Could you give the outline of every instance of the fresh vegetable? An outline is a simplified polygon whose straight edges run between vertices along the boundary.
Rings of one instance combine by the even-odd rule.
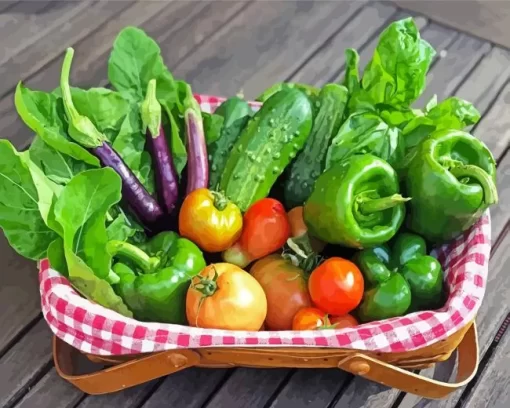
[[[336,315],[344,315],[355,309],[359,304],[363,296],[364,284],[363,277],[358,267],[352,261],[337,257],[331,257],[319,265],[311,274],[308,281],[308,286],[311,298],[315,306],[329,314]]]
[[[225,165],[235,143],[253,113],[248,103],[239,97],[233,97],[226,100],[215,110],[215,114],[223,118],[223,122],[219,138],[215,141],[207,146],[209,157],[209,187],[215,189],[219,184]]]
[[[340,85],[334,84],[327,84],[321,90],[317,99],[318,111],[313,121],[313,127],[303,149],[291,164],[284,188],[285,199],[286,205],[290,208],[302,205],[311,193],[316,179],[325,170],[325,164],[326,154],[332,138],[337,132],[344,118],[344,111],[348,97],[348,92],[346,88]]]
[[[182,236],[191,240],[197,244],[202,250],[213,253],[223,251],[231,247],[240,237],[243,225],[243,217],[240,211],[236,205],[230,202],[220,193],[209,190],[205,188],[200,188],[190,193],[185,199],[181,207],[179,214],[179,231]]]
[[[320,89],[306,84],[298,83],[285,82],[281,82],[273,85],[267,89],[254,100],[261,102],[265,102],[272,96],[278,92],[284,89],[290,89],[294,88],[300,90],[312,100],[319,95]]]
[[[397,175],[395,171],[387,162],[370,154],[351,156],[343,161],[335,164],[317,179],[314,190],[304,206],[304,219],[311,235],[316,237],[328,243],[337,244],[359,249],[376,245],[386,242],[394,236],[404,221],[405,213],[404,203],[409,200],[399,194],[400,189]]]
[[[285,88],[269,98],[244,129],[236,142],[226,163],[220,182],[220,190],[244,212],[255,202],[267,196],[272,186],[288,164],[301,150],[309,135],[312,124],[312,116],[311,105],[304,93],[294,88]]]
[[[357,320],[352,315],[335,316],[331,316],[319,308],[313,307],[304,307],[295,314],[292,325],[292,330],[312,330],[335,329],[339,329],[353,327],[357,326],[358,324]]]
[[[423,238],[417,235],[404,232],[397,236],[391,248],[386,245],[382,245],[364,250],[356,254],[354,260],[362,271],[366,284],[366,288],[362,302],[359,307],[358,314],[360,320],[364,322],[389,318],[403,315],[411,309],[415,310],[432,309],[439,307],[442,299],[443,281],[443,271],[437,259],[427,255],[425,242]]]
[[[178,198],[178,178],[162,125],[161,120],[161,106],[156,98],[156,81],[153,79],[149,81],[146,96],[141,106],[141,114],[144,131],[146,134],[148,147],[155,165],[155,169],[159,202],[167,214],[171,214],[176,206]]]
[[[355,154],[362,154],[369,153],[386,161],[393,166],[403,160],[405,153],[405,146],[403,136],[399,128],[390,126],[376,114],[371,112],[361,112],[350,115],[342,125],[332,140],[326,155],[324,168],[328,169],[335,163],[339,162]]]
[[[100,161],[103,166],[114,168],[121,177],[123,182],[123,196],[133,210],[142,222],[149,227],[154,225],[163,215],[163,211],[154,198],[150,195],[118,154],[112,148],[107,141],[105,136],[99,132],[89,118],[80,114],[74,106],[69,85],[69,80],[71,63],[74,53],[73,48],[68,48],[64,60],[62,69],[60,85],[63,97],[63,103],[69,124],[68,132],[70,137],[82,146],[89,148]]]
[[[111,269],[121,280],[114,286],[115,290],[132,311],[135,317],[140,320],[158,322],[181,324],[185,323],[185,304],[186,294],[193,276],[199,273],[206,265],[203,255],[199,248],[192,242],[171,231],[167,231],[159,233],[147,242],[136,245],[120,241],[109,241],[107,246],[109,252],[114,258],[115,262]]]
[[[309,235],[308,230],[303,218],[303,206],[299,206],[292,209],[287,213],[291,231],[290,236],[306,253],[308,255],[320,253],[325,248],[325,243],[314,237]]]
[[[405,180],[405,186],[408,194],[412,197],[407,225],[412,231],[435,243],[443,242],[454,238],[473,225],[487,208],[499,202],[496,184],[496,164],[492,154],[485,144],[468,133],[456,130],[441,130],[435,132],[419,144],[415,156],[409,166]]]
[[[349,48],[345,50],[346,67],[345,70],[344,78],[342,83],[347,89],[351,95],[358,91],[361,86],[359,76],[359,54],[355,49]]]
[[[287,258],[278,254],[271,254],[255,262],[250,270],[251,275],[257,280],[262,287],[265,293],[267,301],[267,314],[265,322],[266,328],[270,330],[291,330],[293,318],[299,309],[312,306],[304,271],[299,267],[295,265]]]
[[[258,331],[263,325],[267,312],[267,301],[263,289],[253,276],[237,266],[229,263],[215,263],[206,267],[193,279],[186,296],[186,314],[189,325],[197,327],[230,330],[249,330]]]
[[[359,325],[359,323],[356,319],[356,318],[349,314],[345,314],[347,315],[337,316],[333,316],[329,318],[331,326],[333,326],[333,328],[338,329],[354,327]]]
[[[285,210],[282,204],[277,200],[270,198],[265,198],[254,203],[243,216],[243,227],[241,235],[238,241],[232,246],[223,252],[222,256],[225,262],[231,263],[243,268],[253,261],[261,258],[277,250],[282,247],[290,236],[290,224]]]

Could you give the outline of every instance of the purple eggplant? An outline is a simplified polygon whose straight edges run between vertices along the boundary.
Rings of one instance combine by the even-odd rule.
[[[178,177],[171,152],[161,122],[161,106],[156,97],[156,82],[153,78],[148,84],[146,97],[141,106],[141,114],[143,126],[145,130],[148,147],[150,153],[155,164],[156,183],[159,202],[168,215],[172,213],[176,206],[178,198]]]
[[[100,161],[103,167],[110,167],[120,175],[122,182],[122,189],[123,197],[128,204],[132,209],[139,220],[147,227],[153,227],[164,215],[163,211],[155,199],[151,196],[115,150],[110,146],[105,135],[98,130],[89,118],[80,114],[76,109],[73,102],[69,83],[70,69],[74,51],[72,48],[67,48],[61,73],[60,84],[65,112],[69,123],[68,130],[69,135],[74,141],[83,146],[89,148],[92,152]]]
[[[208,159],[206,143],[200,106],[192,94],[191,87],[185,83],[186,91],[186,96],[184,102],[184,118],[186,131],[187,153],[188,162],[187,165],[187,177],[186,196],[196,189],[208,187],[209,179]]]

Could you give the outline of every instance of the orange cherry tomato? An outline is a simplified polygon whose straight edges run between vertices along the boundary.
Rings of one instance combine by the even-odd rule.
[[[352,315],[348,314],[340,316],[330,316],[329,318],[330,325],[335,329],[354,327],[360,324],[358,322]]]
[[[267,314],[265,324],[268,330],[291,330],[293,318],[297,311],[304,307],[311,307],[312,303],[308,291],[305,275],[303,270],[291,262],[280,255],[276,254],[271,254],[261,259],[254,263],[250,270],[251,275],[260,283],[264,290],[268,304]]]
[[[199,246],[202,250],[213,253],[222,251],[233,245],[241,235],[243,224],[242,214],[238,207],[219,193],[203,188],[195,190],[185,197],[179,213],[179,232],[181,236],[191,240]]]
[[[189,325],[204,328],[212,328],[230,330],[243,330],[258,331],[263,325],[267,312],[267,300],[263,289],[256,279],[247,272],[235,265],[224,263],[216,263],[208,266],[193,278],[186,297],[186,314]]]
[[[282,247],[286,242],[290,235],[290,226],[286,211],[282,204],[277,200],[270,198],[265,198],[255,202],[245,213],[243,219],[243,227],[241,235],[237,242],[223,253],[223,260],[243,268],[255,260],[266,256]]]
[[[317,307],[331,315],[343,315],[347,314],[357,307],[361,301],[364,289],[364,279],[358,267],[351,261],[338,257],[333,257],[328,259],[318,266],[311,274],[308,281],[308,287],[313,302]]]
[[[314,330],[326,325],[328,321],[328,317],[326,313],[318,308],[310,307],[306,307],[299,310],[294,316],[292,326],[292,330]]]

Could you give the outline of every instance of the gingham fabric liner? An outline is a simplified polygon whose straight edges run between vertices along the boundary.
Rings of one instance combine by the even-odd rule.
[[[438,258],[445,270],[445,278],[449,292],[449,297],[445,306],[437,311],[416,312],[405,316],[361,325],[357,327],[337,330],[253,332],[195,328],[179,325],[141,322],[121,315],[83,298],[71,287],[67,279],[51,268],[47,260],[42,260],[39,265],[40,290],[42,310],[45,319],[55,335],[82,352],[105,356],[133,354],[180,348],[219,347],[287,347],[291,346],[308,347],[352,348],[362,350],[389,352],[405,352],[428,346],[446,338],[462,328],[474,318],[482,302],[486,285],[491,244],[491,234],[490,215],[488,210],[474,226],[452,242],[433,251],[432,255]],[[225,99],[204,95],[196,95],[203,111],[212,112]],[[261,105],[254,102],[253,106],[256,110]]]

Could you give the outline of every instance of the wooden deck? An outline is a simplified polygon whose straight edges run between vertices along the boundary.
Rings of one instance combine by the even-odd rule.
[[[50,332],[41,316],[36,265],[17,256],[2,237],[0,241],[0,407],[78,407],[83,408],[120,406],[127,407],[275,407],[351,407],[399,408],[418,407],[508,407],[510,403],[510,335],[495,337],[510,310],[510,233],[510,151],[510,51],[481,38],[451,28],[417,15],[422,34],[438,51],[421,103],[436,93],[439,99],[455,94],[473,102],[484,116],[472,131],[489,146],[497,160],[500,204],[491,211],[493,248],[486,296],[477,317],[481,355],[481,363],[477,377],[471,384],[442,401],[423,400],[336,370],[250,369],[189,369],[135,388],[107,396],[87,396],[58,377],[52,364]],[[31,87],[49,90],[57,85],[64,48],[71,45],[76,49],[72,83],[81,86],[107,85],[106,61],[114,37],[124,25],[136,25],[144,29],[159,42],[168,65],[175,75],[191,82],[194,91],[228,96],[243,90],[248,99],[276,81],[290,80],[319,85],[336,79],[343,71],[345,47],[354,47],[360,50],[362,67],[370,57],[380,32],[389,22],[411,14],[387,2],[357,1],[207,1],[151,1],[147,0],[75,1],[40,0],[36,1],[0,1],[0,137],[10,139],[19,150],[29,145],[32,135],[18,118],[14,107],[13,90],[21,78]],[[448,381],[454,371],[453,360],[422,373]]]

